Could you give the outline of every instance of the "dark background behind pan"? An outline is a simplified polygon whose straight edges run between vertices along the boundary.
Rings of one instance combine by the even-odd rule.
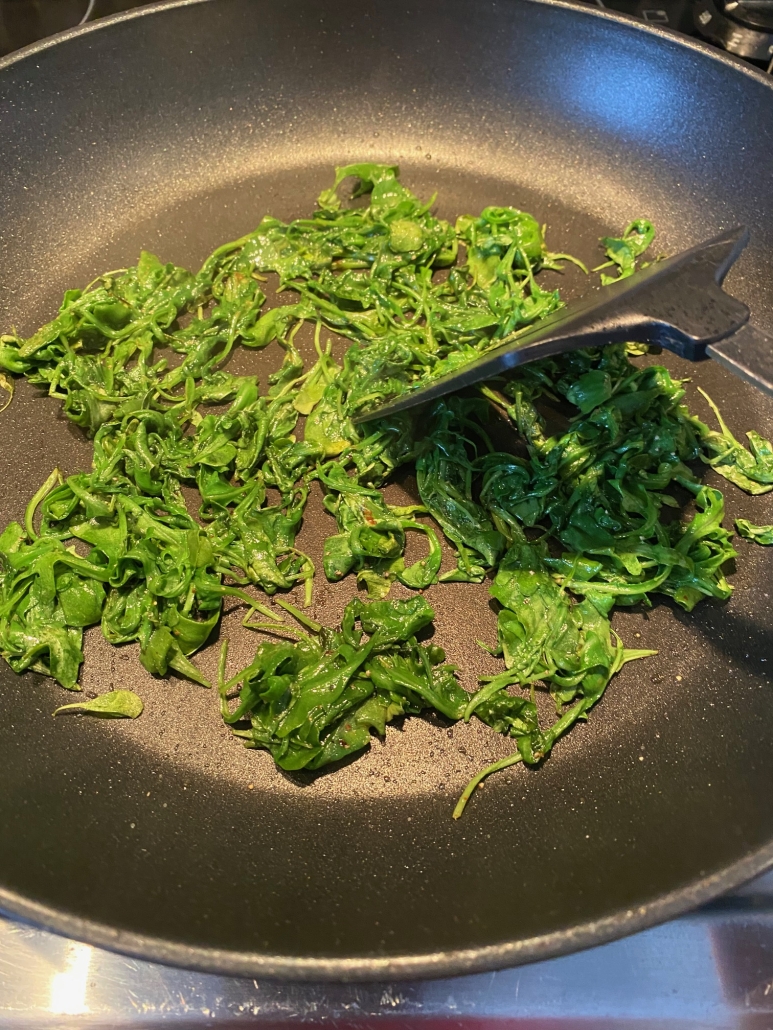
[[[540,771],[517,770],[490,781],[458,824],[449,818],[454,800],[471,772],[509,746],[481,726],[453,728],[412,719],[359,762],[315,780],[281,776],[267,755],[243,751],[220,722],[213,694],[179,680],[154,681],[141,670],[131,649],[112,650],[91,632],[83,681],[87,692],[135,685],[148,707],[136,724],[50,718],[67,696],[49,681],[0,669],[0,907],[76,936],[153,958],[228,972],[301,978],[413,976],[503,965],[595,943],[677,913],[764,868],[773,858],[773,700],[767,669],[773,658],[771,553],[741,542],[733,600],[686,614],[666,603],[614,618],[627,643],[661,648],[659,657],[626,667],[586,726],[577,728]],[[440,190],[439,214],[449,217],[496,202],[527,208],[549,224],[549,245],[596,262],[598,236],[642,214],[657,222],[659,250],[673,252],[742,221],[752,229],[752,243],[727,282],[763,329],[773,330],[773,88],[760,76],[700,46],[611,16],[546,2],[282,3],[218,0],[145,10],[34,48],[0,66],[0,324],[27,332],[52,315],[63,289],[135,260],[142,246],[193,267],[218,243],[248,231],[266,211],[287,218],[306,212],[336,163],[360,158],[399,162],[405,182],[422,195]],[[22,386],[0,421],[0,522],[20,517],[27,499],[55,464],[70,472],[89,462],[90,446],[57,415],[57,404]],[[470,686],[488,661],[474,640],[492,639],[495,620],[483,585],[434,588],[438,636]],[[690,374],[720,402],[734,430],[773,431],[772,405],[710,362],[694,370],[669,358],[671,370]],[[317,582],[314,615],[335,620],[353,588]],[[773,507],[727,486],[729,515],[773,522]],[[307,521],[304,542],[317,554],[330,525],[318,507]],[[234,661],[256,642],[234,631]],[[689,403],[705,418],[709,411],[691,385]],[[406,475],[393,491],[410,495],[415,484]],[[579,277],[569,274],[567,293],[580,289]],[[211,672],[212,647],[201,662]]]

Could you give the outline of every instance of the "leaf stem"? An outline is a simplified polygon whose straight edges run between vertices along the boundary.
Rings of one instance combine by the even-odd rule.
[[[277,596],[275,596],[273,601],[293,616],[299,622],[315,634],[319,634],[323,628],[321,624],[311,619],[289,602]]]
[[[27,506],[25,511],[24,522],[26,532],[31,541],[35,541],[39,539],[38,534],[35,532],[33,522],[35,513],[38,507],[45,498],[57,485],[61,485],[62,479],[59,469],[55,468],[43,484],[34,495]]]
[[[467,804],[475,790],[489,775],[515,765],[523,760],[520,752],[516,751],[511,755],[497,761],[486,767],[473,777],[466,786],[453,811],[453,817],[456,821],[461,817]]]

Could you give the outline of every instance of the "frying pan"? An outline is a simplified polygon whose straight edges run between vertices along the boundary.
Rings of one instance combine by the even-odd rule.
[[[63,691],[42,677],[0,671],[0,907],[80,939],[147,958],[234,974],[310,979],[436,976],[523,962],[602,942],[675,915],[765,869],[773,860],[773,738],[771,552],[740,541],[733,600],[685,613],[666,602],[614,616],[623,639],[661,654],[623,669],[586,725],[573,730],[540,770],[519,769],[492,779],[457,823],[449,816],[458,793],[473,771],[511,748],[486,728],[410,719],[360,760],[316,778],[280,774],[267,754],[243,750],[220,722],[213,693],[179,680],[154,680],[142,671],[131,648],[112,649],[90,632],[82,684],[87,692],[132,685],[146,700],[146,713],[135,723],[50,717]],[[752,227],[752,242],[727,281],[764,332],[773,330],[773,85],[762,75],[703,45],[610,14],[548,0],[286,1],[213,0],[154,6],[45,41],[1,63],[0,322],[26,333],[51,315],[63,289],[135,260],[141,246],[194,267],[214,245],[245,233],[268,211],[285,219],[307,211],[336,164],[360,159],[398,162],[405,182],[422,196],[439,190],[438,212],[447,218],[494,203],[515,204],[549,224],[549,246],[597,261],[598,237],[644,215],[658,224],[658,249],[672,253],[739,223]],[[0,520],[14,519],[54,465],[71,472],[87,466],[91,446],[59,416],[57,403],[22,385],[0,424]],[[495,620],[484,584],[433,587],[437,634],[469,688],[492,664],[474,640],[492,639]],[[668,358],[673,373],[693,375],[687,396],[694,411],[711,418],[694,385],[716,397],[735,432],[773,430],[772,403],[709,362],[694,368]],[[355,586],[316,584],[313,617],[334,622]],[[727,487],[728,516],[773,522],[771,504]],[[331,527],[316,498],[300,544],[317,555]],[[232,613],[223,620],[236,662],[255,646]],[[416,494],[409,472],[392,489],[395,496]],[[567,297],[584,287],[570,272],[562,281]],[[207,673],[217,661],[212,647],[200,657]],[[255,358],[238,354],[233,368],[244,372]]]

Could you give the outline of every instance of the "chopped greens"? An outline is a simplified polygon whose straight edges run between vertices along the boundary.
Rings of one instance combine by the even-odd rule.
[[[632,364],[637,345],[578,351],[529,365],[468,395],[443,399],[419,417],[412,411],[355,426],[352,417],[469,361],[563,305],[558,292],[537,282],[539,271],[579,260],[549,250],[538,221],[513,207],[495,207],[445,222],[400,182],[396,167],[364,163],[341,167],[311,216],[286,223],[267,215],[252,233],[216,249],[195,274],[143,252],[135,267],[112,272],[65,294],[57,316],[30,337],[0,336],[0,388],[13,397],[13,375],[22,375],[61,401],[65,415],[93,439],[92,470],[65,476],[55,469],[31,500],[22,523],[11,523],[0,536],[0,653],[17,673],[32,668],[77,691],[84,629],[98,624],[111,644],[138,643],[143,667],[160,677],[172,672],[209,687],[193,656],[216,636],[226,596],[249,607],[244,625],[269,632],[249,666],[227,678],[224,646],[218,683],[223,718],[248,747],[265,748],[283,770],[317,769],[360,751],[395,718],[431,709],[450,720],[477,718],[516,741],[514,754],[480,771],[459,801],[456,817],[487,774],[516,763],[538,764],[578,719],[585,719],[623,663],[655,652],[627,650],[608,621],[614,605],[650,604],[662,593],[688,611],[705,596],[725,600],[732,593],[722,569],[734,555],[722,494],[696,478],[700,461],[751,494],[773,490],[773,447],[753,432],[747,448],[732,436],[709,397],[721,430],[712,430],[686,410],[683,385],[663,367]],[[487,648],[505,664],[472,695],[461,688],[441,648],[419,640],[435,614],[424,598],[388,600],[394,582],[418,592],[438,582],[479,583],[488,577],[499,609],[496,644]],[[316,569],[296,543],[311,484],[317,480],[331,521],[321,569],[331,583],[353,574],[367,597],[349,602],[340,629],[325,629],[280,595],[298,586],[310,604]],[[630,275],[655,236],[651,223],[639,218],[618,238],[603,238],[605,282]],[[226,369],[233,348],[263,349],[275,343],[283,359],[264,385]],[[414,465],[420,504],[388,505],[381,490],[398,467]],[[131,692],[118,691],[67,709],[136,717],[142,704]],[[498,412],[518,437],[511,451],[495,450],[487,423]],[[295,341],[304,322],[315,327],[315,359],[307,368]],[[541,728],[534,691],[547,689],[557,710],[554,723]],[[292,302],[265,308],[269,272]],[[768,544],[769,529],[738,520],[738,533]],[[256,589],[296,619],[303,629],[292,628],[259,598]],[[406,563],[408,534],[422,537],[423,557]],[[323,330],[347,339],[349,348],[337,361]],[[454,566],[442,573],[443,544],[429,517],[453,550]],[[341,186],[351,177],[360,203],[346,205]],[[545,404],[561,412],[560,430],[546,420]],[[190,511],[183,490],[198,492],[198,511]]]

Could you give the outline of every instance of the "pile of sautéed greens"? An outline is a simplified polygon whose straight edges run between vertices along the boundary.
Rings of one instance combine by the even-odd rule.
[[[318,769],[361,750],[395,718],[431,709],[450,720],[478,718],[516,743],[513,755],[479,772],[461,798],[455,816],[486,774],[516,762],[539,763],[576,720],[585,719],[623,663],[654,652],[626,649],[609,623],[613,606],[647,605],[663,593],[689,612],[702,598],[731,596],[723,565],[735,556],[721,492],[700,482],[700,461],[751,494],[773,490],[773,452],[768,442],[750,432],[748,450],[723,424],[714,432],[686,410],[683,385],[664,368],[630,361],[641,348],[616,344],[533,363],[468,395],[447,397],[419,418],[410,411],[355,427],[352,418],[426,380],[453,370],[562,306],[558,291],[540,286],[539,273],[576,259],[547,250],[543,230],[531,215],[510,207],[490,207],[449,224],[401,184],[396,167],[358,163],[341,168],[309,217],[285,223],[267,215],[254,232],[216,249],[196,274],[143,252],[136,266],[101,276],[82,290],[68,290],[56,318],[25,340],[13,332],[0,337],[0,385],[11,397],[18,374],[62,401],[63,413],[93,440],[92,470],[67,476],[55,470],[30,501],[23,523],[11,523],[0,536],[0,653],[17,673],[32,668],[77,691],[84,629],[97,623],[112,644],[138,643],[143,667],[161,677],[171,671],[209,687],[193,656],[217,635],[224,599],[235,598],[249,609],[245,623],[266,636],[248,667],[228,677],[224,647],[218,684],[223,717],[247,746],[266,749],[283,770]],[[488,577],[499,608],[497,644],[503,670],[471,693],[462,689],[440,645],[421,641],[435,614],[420,591],[438,582],[481,582]],[[320,572],[331,582],[355,575],[362,590],[336,629],[321,626],[281,596],[300,584],[308,606],[318,569],[296,543],[312,481],[320,483],[331,525]],[[604,238],[603,283],[630,274],[655,235],[650,222],[636,220],[617,238]],[[283,355],[267,383],[227,371],[232,350],[271,347]],[[419,503],[390,506],[381,491],[397,468],[414,465]],[[495,450],[487,427],[494,408],[509,420],[519,439],[519,454]],[[81,711],[136,717],[143,705],[119,692]],[[306,322],[315,326],[315,362],[305,366],[294,339]],[[539,405],[547,399],[567,412],[566,431],[549,433]],[[292,302],[265,309],[266,273],[275,273]],[[773,543],[773,528],[742,522],[738,532],[761,543]],[[536,689],[550,692],[556,717],[540,723]],[[405,557],[408,534],[420,534],[425,556],[410,564]],[[335,362],[325,330],[349,341],[342,363]],[[341,184],[351,176],[366,203],[342,201]],[[197,488],[201,504],[194,514],[185,504],[182,487]],[[389,599],[395,582],[418,592],[409,600]],[[454,557],[453,568],[441,574],[444,547],[438,530]],[[271,597],[295,619],[290,625],[267,602]],[[690,513],[679,517],[685,491],[694,498]]]

